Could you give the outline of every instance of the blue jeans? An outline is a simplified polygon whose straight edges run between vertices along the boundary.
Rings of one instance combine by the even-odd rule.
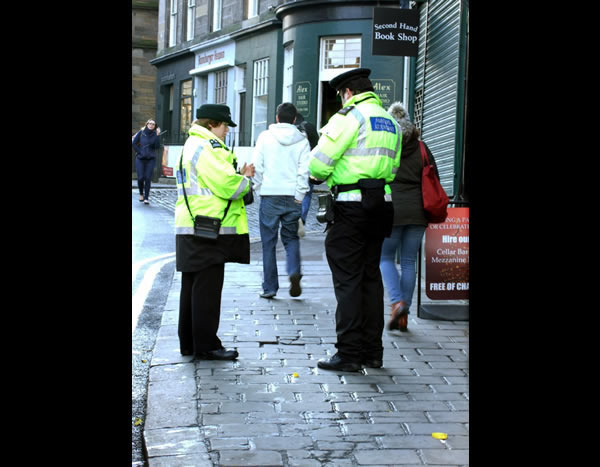
[[[395,303],[399,301],[404,301],[407,307],[410,307],[416,283],[416,263],[419,249],[426,227],[421,225],[402,225],[398,226],[394,226],[390,237],[384,239],[380,263],[380,268],[385,286],[391,303]],[[396,252],[399,248],[400,252],[400,276],[395,263]]]
[[[298,233],[298,222],[301,212],[301,205],[296,203],[293,196],[260,196],[259,225],[262,244],[263,264],[263,292],[268,293],[276,293],[279,289],[276,250],[279,226],[281,222],[281,239],[286,251],[287,275],[300,274],[300,245]]]
[[[304,198],[302,203],[301,216],[303,223],[306,224],[306,220],[310,207],[314,185],[313,185],[309,183],[309,190],[306,194]]]
[[[153,171],[156,163],[156,158],[148,159],[140,159],[140,157],[136,157],[136,170],[138,182],[138,186],[141,197],[142,195],[146,201],[149,197]]]

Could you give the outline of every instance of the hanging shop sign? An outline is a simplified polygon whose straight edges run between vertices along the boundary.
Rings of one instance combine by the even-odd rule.
[[[379,55],[404,56],[416,57],[418,53],[419,25],[419,14],[418,10],[392,8],[383,8],[375,7],[373,16],[372,41],[372,55]]]
[[[425,240],[426,296],[433,300],[457,300],[469,298],[469,208],[448,208],[448,217],[444,223],[434,224],[429,224],[426,230]]]
[[[311,87],[311,83],[307,81],[302,81],[296,83],[294,88],[295,104],[298,113],[302,114],[302,115],[306,120],[310,115],[310,103]]]

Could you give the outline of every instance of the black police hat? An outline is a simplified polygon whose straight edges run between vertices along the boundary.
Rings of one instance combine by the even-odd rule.
[[[203,104],[196,112],[196,118],[206,118],[218,121],[227,123],[230,127],[234,127],[238,126],[231,120],[231,113],[229,107],[225,105],[213,104]]]
[[[371,70],[367,68],[356,68],[341,74],[329,81],[330,86],[337,90],[341,89],[342,87],[346,87],[347,84],[357,79],[362,78],[367,79],[371,72]]]

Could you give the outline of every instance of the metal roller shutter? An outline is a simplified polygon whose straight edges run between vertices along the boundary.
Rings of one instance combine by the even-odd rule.
[[[459,67],[459,52],[461,5],[460,0],[430,0],[420,5],[420,37],[416,71],[414,121],[421,130],[423,138],[435,157],[442,185],[451,199],[455,192],[454,180],[455,176],[456,137]]]

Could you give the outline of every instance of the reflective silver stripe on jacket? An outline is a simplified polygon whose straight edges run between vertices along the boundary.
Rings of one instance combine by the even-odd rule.
[[[346,156],[377,156],[381,155],[389,157],[395,159],[397,151],[388,148],[382,147],[364,148],[364,141],[362,147],[352,148],[347,149],[344,154]]]
[[[196,169],[196,165],[203,149],[202,143],[200,144],[196,150],[191,160],[190,165],[190,187],[189,191],[186,187],[186,192],[189,194],[202,194],[199,192],[200,188],[198,184],[198,174]],[[212,195],[212,192],[209,193]]]
[[[191,186],[190,188],[186,188],[186,195],[200,195],[211,196],[213,195],[212,191],[208,188],[199,188],[197,184],[194,185],[196,186]],[[180,196],[184,196],[183,190],[182,188],[178,188],[178,195]]]
[[[188,178],[190,187],[186,187],[186,195],[198,195],[211,196],[213,195],[212,191],[208,188],[201,188],[198,183],[198,174],[196,169],[196,165],[200,157],[203,148],[201,144],[196,150],[191,160],[190,165],[190,173]],[[177,188],[178,196],[184,196],[183,188]]]
[[[398,133],[398,139],[396,147],[396,151],[385,147],[379,147],[367,148],[366,145],[367,131],[366,120],[359,110],[355,107],[349,112],[355,117],[359,123],[359,131],[357,137],[357,147],[347,149],[344,154],[346,156],[386,156],[395,159],[401,139],[401,133]],[[396,127],[398,130],[398,126],[396,123]]]
[[[243,190],[248,186],[249,182],[249,181],[245,176],[240,184],[240,185],[236,191],[232,196],[231,199],[235,200],[239,198]]]
[[[193,227],[176,227],[175,232],[178,235],[193,235],[194,231]],[[233,234],[237,234],[237,228],[235,227],[221,227],[219,231],[219,234],[224,235]]]
[[[357,146],[361,148],[361,143],[364,147],[364,141],[367,135],[366,122],[363,116],[356,106],[349,113],[354,116],[359,123],[359,132],[357,138]]]
[[[322,152],[318,151],[312,156],[317,159],[323,163],[329,166],[333,166],[335,165],[335,161],[334,160],[330,158]]]
[[[344,192],[343,193],[339,193],[337,198],[336,201],[350,201],[354,202],[358,201],[358,202],[362,201],[362,194],[360,193]],[[391,202],[392,200],[392,195],[390,194],[385,194],[383,199],[387,202]]]

